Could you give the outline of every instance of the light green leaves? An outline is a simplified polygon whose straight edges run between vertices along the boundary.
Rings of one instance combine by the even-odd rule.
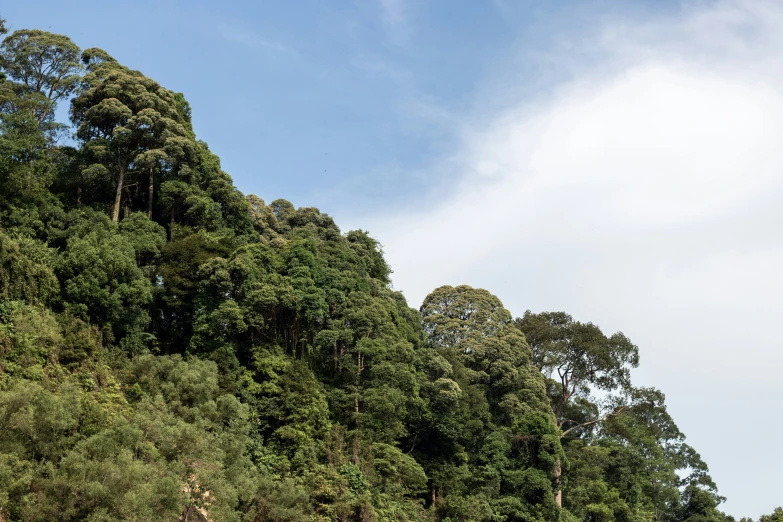
[[[68,37],[39,30],[19,30],[4,39],[0,48],[0,64],[9,78],[23,85],[26,94],[41,96],[50,103],[36,115],[39,123],[52,113],[56,103],[73,93],[78,86],[81,76],[82,67],[79,61],[80,50]]]

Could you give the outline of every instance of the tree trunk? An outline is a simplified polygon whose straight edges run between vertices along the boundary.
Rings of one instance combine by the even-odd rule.
[[[120,166],[119,177],[115,199],[115,201],[112,218],[114,222],[118,222],[121,205],[121,199],[124,180],[125,170],[125,166]]]
[[[560,459],[558,458],[555,464],[554,470],[555,484],[556,491],[555,494],[555,501],[558,507],[562,509],[562,491],[561,478],[562,472]]]
[[[152,168],[149,175],[149,187],[148,191],[149,195],[148,205],[148,209],[147,216],[151,219],[153,207],[154,183],[154,176]]]

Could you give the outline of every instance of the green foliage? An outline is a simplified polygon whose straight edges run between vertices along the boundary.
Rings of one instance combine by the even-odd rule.
[[[127,239],[135,251],[138,266],[150,266],[159,258],[166,243],[166,231],[162,226],[156,223],[143,213],[137,212],[130,215],[120,223],[118,228],[120,235]]]
[[[56,359],[63,340],[59,326],[53,314],[36,306],[27,304],[21,301],[2,301],[0,305],[0,352],[3,356],[2,370],[10,376],[21,375],[37,381],[43,377],[43,370],[48,358]]]
[[[548,377],[548,391],[557,420],[558,426],[565,434],[591,425],[594,420],[617,413],[622,406],[618,406],[615,399],[606,401],[606,408],[597,415],[592,415],[582,407],[593,389],[627,395],[631,387],[629,370],[639,365],[638,349],[623,333],[615,333],[607,338],[595,324],[577,322],[564,312],[533,314],[529,311],[514,323],[525,335],[532,348],[533,364]]]
[[[106,332],[122,339],[127,349],[138,350],[144,346],[143,340],[152,336],[143,333],[149,321],[149,314],[145,307],[152,301],[152,284],[137,264],[137,253],[134,242],[138,245],[139,237],[129,232],[123,235],[104,215],[88,213],[72,217],[79,222],[64,231],[65,246],[60,255],[55,271],[61,283],[63,307],[75,316],[85,320],[95,321],[110,329]]]
[[[54,144],[56,136],[65,128],[53,120],[57,103],[71,94],[78,85],[80,68],[78,61],[79,48],[67,37],[38,30],[19,30],[5,38],[0,46],[0,143],[0,190],[9,200],[0,205],[7,212],[12,209],[7,208],[8,203],[35,205],[49,198],[48,189],[57,175],[57,168],[62,160],[62,154]]]
[[[446,389],[456,396],[457,403],[450,402],[450,417],[457,419],[456,423],[434,429],[432,437],[440,440],[438,445],[450,448],[451,455],[432,464],[433,487],[444,490],[441,508],[448,519],[462,519],[455,509],[471,511],[477,519],[548,520],[556,518],[558,509],[554,502],[555,466],[562,454],[556,427],[548,402],[542,375],[531,367],[531,351],[520,331],[514,327],[510,314],[496,297],[485,290],[462,286],[444,286],[428,294],[421,309],[427,341],[436,354],[430,354],[430,369],[435,362],[442,376],[453,374],[455,381],[452,386],[446,376],[437,379],[439,399]],[[450,500],[451,495],[464,496],[470,492],[475,496],[467,503]]]
[[[59,282],[50,265],[52,260],[45,246],[28,237],[23,237],[15,241],[0,229],[0,299],[13,300],[23,300],[33,303],[47,303],[59,292]]]
[[[4,39],[0,48],[0,62],[8,78],[22,84],[29,92],[43,95],[52,102],[56,102],[66,97],[75,90],[79,81],[81,68],[79,61],[80,50],[68,37],[39,30],[19,30]],[[43,120],[46,115],[40,115],[38,120]]]
[[[764,515],[760,517],[759,522],[779,522],[783,521],[783,508],[777,507],[772,514],[768,515]]]

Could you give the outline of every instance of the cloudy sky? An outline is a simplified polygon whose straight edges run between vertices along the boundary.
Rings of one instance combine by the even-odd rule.
[[[731,515],[756,517],[783,503],[779,487],[783,455],[779,378],[783,363],[783,204],[783,3],[771,0],[673,1],[358,0],[337,2],[237,2],[219,8],[213,2],[17,2],[0,10],[14,28],[35,27],[68,34],[82,47],[98,46],[174,90],[183,91],[194,108],[195,130],[219,155],[240,188],[270,201],[282,196],[298,206],[317,206],[335,217],[343,229],[365,228],[381,241],[394,270],[394,283],[416,307],[430,290],[443,284],[471,284],[497,293],[512,312],[562,310],[611,332],[621,330],[640,346],[642,365],[634,376],[638,384],[661,388],[681,429],[710,466]]]

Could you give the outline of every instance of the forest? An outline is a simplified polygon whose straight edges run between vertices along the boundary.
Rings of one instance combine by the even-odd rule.
[[[722,499],[706,465],[670,416],[661,390],[635,386],[630,375],[640,363],[639,348],[626,336],[562,312],[526,312],[515,318],[491,292],[462,285],[436,287],[416,309],[394,288],[380,242],[363,229],[343,232],[327,214],[280,199],[270,202],[240,192],[206,143],[196,138],[186,97],[123,65],[99,48],[80,49],[67,36],[36,30],[8,31],[0,18],[0,254],[0,521],[310,521],[577,522],[735,522],[720,509]],[[758,522],[783,522],[780,507]],[[68,121],[57,121],[57,109],[68,108]]]

